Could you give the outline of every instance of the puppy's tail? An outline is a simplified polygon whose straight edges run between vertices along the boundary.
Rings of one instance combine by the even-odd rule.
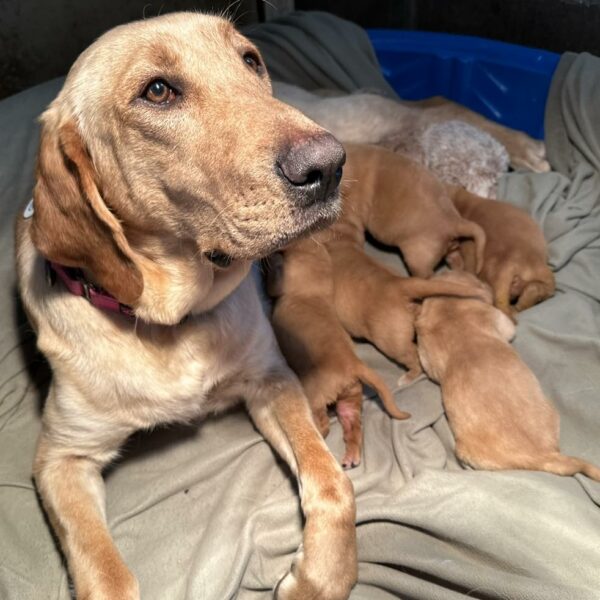
[[[534,460],[535,464],[530,467],[563,476],[571,476],[579,472],[596,481],[600,481],[600,468],[580,458],[568,456],[557,453],[547,457],[543,457],[539,460]]]
[[[445,280],[440,278],[424,279],[413,277],[402,279],[403,289],[413,301],[419,300],[433,296],[449,296],[478,299],[489,303],[489,300],[486,291],[473,286],[468,285]]]
[[[460,219],[457,230],[459,237],[473,239],[475,247],[475,272],[476,274],[480,273],[484,263],[484,256],[486,240],[486,236],[484,231],[477,223],[464,219]]]
[[[394,398],[389,388],[378,373],[368,367],[362,362],[359,367],[358,376],[361,382],[367,384],[376,391],[388,413],[393,417],[401,420],[409,418],[411,414],[401,410],[396,406]]]

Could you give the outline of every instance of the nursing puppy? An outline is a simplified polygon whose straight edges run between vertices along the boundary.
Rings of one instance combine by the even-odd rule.
[[[399,386],[407,385],[421,375],[422,371],[415,342],[414,322],[419,302],[424,298],[437,295],[453,295],[461,297],[480,296],[482,291],[472,285],[436,279],[424,279],[416,277],[403,277],[366,254],[364,250],[364,231],[361,225],[361,220],[344,198],[344,212],[341,219],[328,230],[318,235],[319,239],[323,239],[331,257],[336,311],[342,324],[352,337],[367,339],[386,355],[405,367],[408,371],[398,381]]]
[[[295,110],[272,98],[269,79],[257,49],[224,19],[192,13],[167,15],[119,27],[102,36],[75,61],[62,90],[43,115],[33,208],[18,216],[16,227],[17,270],[21,297],[53,373],[34,465],[34,478],[45,508],[65,554],[78,598],[89,600],[137,600],[140,596],[137,580],[125,564],[107,528],[102,473],[131,433],[167,422],[188,422],[244,402],[255,425],[297,475],[305,521],[303,548],[276,588],[278,599],[346,599],[357,577],[353,488],[316,428],[301,385],[282,357],[248,271],[252,261],[332,221],[339,211],[338,184],[345,153],[337,140]]]
[[[340,323],[335,310],[331,259],[322,243],[313,239],[305,239],[291,244],[282,253],[271,256],[267,280],[267,291],[276,301],[272,317],[274,331],[285,358],[298,376],[310,403],[316,423],[324,437],[329,433],[329,419],[326,407],[334,405],[343,430],[345,454],[341,462],[346,469],[360,464],[362,445],[361,415],[363,394],[362,383],[369,385],[376,391],[390,415],[398,419],[406,419],[411,415],[398,409],[390,390],[380,376],[359,360],[354,351],[351,339]]]
[[[491,292],[486,303],[477,299],[433,298],[425,300],[416,322],[419,355],[424,369],[430,378],[440,384],[445,410],[456,441],[456,455],[464,463],[478,469],[524,469],[545,471],[559,475],[582,473],[600,482],[600,469],[582,459],[561,455],[559,448],[559,415],[545,396],[537,379],[509,343],[515,333],[515,326],[508,317],[491,304]],[[442,275],[439,280],[477,284],[475,277],[465,272],[453,272]]]
[[[524,211],[506,202],[482,199],[457,187],[452,197],[455,206],[463,217],[478,224],[485,231],[486,241],[482,270],[478,269],[478,257],[471,242],[466,241],[461,244],[460,249],[449,257],[450,265],[463,266],[471,272],[478,271],[480,278],[492,286],[494,293],[494,305],[513,319],[516,314],[552,296],[555,291],[555,281],[554,276],[548,265],[547,245],[539,225]]]
[[[428,278],[447,254],[456,250],[461,239],[473,239],[476,251],[476,271],[482,267],[485,242],[485,235],[480,226],[462,217],[451,202],[456,188],[443,184],[428,170],[402,155],[375,146],[346,144],[347,160],[345,172],[344,201],[346,209],[359,216],[363,226],[379,241],[399,249],[411,274],[419,277]]]

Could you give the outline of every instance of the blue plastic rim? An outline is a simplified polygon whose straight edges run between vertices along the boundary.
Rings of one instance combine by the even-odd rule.
[[[460,103],[506,126],[524,131],[537,138],[544,139],[544,110],[552,77],[560,58],[556,53],[476,37],[404,30],[370,29],[368,33],[385,77],[402,99],[417,100],[439,95]]]

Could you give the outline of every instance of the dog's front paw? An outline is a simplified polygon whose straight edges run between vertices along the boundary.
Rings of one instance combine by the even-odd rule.
[[[274,592],[274,600],[346,600],[357,579],[357,570],[355,556],[352,551],[349,552],[350,558],[345,568],[337,569],[335,573],[326,573],[323,568],[312,570],[306,561],[304,552],[301,546],[296,555],[290,570],[278,583]]]

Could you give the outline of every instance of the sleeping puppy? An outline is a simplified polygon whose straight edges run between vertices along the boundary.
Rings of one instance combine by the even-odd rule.
[[[482,199],[460,188],[455,188],[455,192],[452,196],[454,204],[462,216],[480,225],[486,233],[486,242],[483,268],[479,271],[479,277],[492,286],[494,293],[494,305],[513,319],[517,311],[522,311],[552,296],[555,291],[555,281],[554,276],[548,265],[547,245],[539,225],[524,211],[506,202]],[[462,266],[473,273],[477,269],[478,263],[472,243],[465,241],[460,245],[460,250],[451,254],[449,261],[451,265]]]
[[[442,182],[463,187],[477,195],[485,197],[495,197],[499,177],[508,171],[509,157],[504,146],[490,135],[479,128],[459,120],[452,120],[420,125],[413,125],[381,140],[378,145],[404,155],[430,170]]]
[[[451,252],[456,250],[461,239],[473,239],[476,250],[476,270],[482,267],[485,242],[485,235],[480,226],[462,217],[453,205],[451,197],[456,189],[440,182],[430,171],[404,156],[376,146],[346,144],[347,159],[344,181],[344,200],[346,208],[359,216],[363,225],[376,239],[385,244],[399,248],[411,275],[427,278],[433,275],[434,268]]]
[[[99,38],[74,64],[59,95],[41,117],[42,128],[33,205],[16,219],[17,272],[22,300],[53,373],[34,465],[35,481],[51,523],[64,551],[78,598],[89,600],[137,600],[140,596],[137,580],[124,562],[107,528],[102,473],[132,432],[170,422],[189,422],[244,402],[256,426],[297,475],[305,521],[303,548],[275,589],[278,599],[346,599],[357,577],[353,487],[318,432],[299,381],[283,359],[248,272],[252,260],[263,257],[296,238],[329,224],[339,212],[338,186],[344,150],[332,136],[291,107],[273,99],[267,72],[256,48],[224,19],[193,13],[171,14],[118,27]]]
[[[419,355],[424,368],[429,377],[440,384],[445,411],[456,440],[456,455],[464,463],[478,469],[524,469],[545,471],[559,475],[582,473],[600,482],[600,469],[582,459],[561,455],[559,448],[559,415],[545,396],[537,379],[509,343],[515,333],[515,326],[508,317],[492,305],[490,292],[487,303],[477,299],[433,298],[425,300],[416,322]],[[475,284],[477,278],[465,272],[452,272],[441,275],[440,280]]]
[[[291,244],[282,253],[271,256],[267,280],[267,291],[276,301],[272,317],[272,324],[279,344],[288,363],[299,377],[311,406],[316,423],[324,437],[329,433],[329,421],[327,407],[334,404],[342,427],[346,451],[341,463],[344,468],[355,467],[360,463],[362,444],[361,412],[362,408],[362,383],[366,383],[376,391],[390,415],[398,419],[406,419],[411,415],[398,409],[390,390],[380,376],[359,360],[354,351],[351,339],[340,323],[335,311],[331,261],[323,244],[313,239],[305,239]]]
[[[400,139],[407,134],[412,135],[433,125],[446,123],[450,121],[460,121],[477,128],[491,136],[505,148],[509,156],[511,166],[539,172],[550,171],[543,142],[533,139],[525,133],[507,128],[476,113],[465,107],[439,96],[419,101],[406,101],[385,97],[379,94],[359,90],[351,94],[339,93],[323,96],[296,86],[276,81],[274,85],[274,93],[277,98],[295,107],[338,137],[343,143],[357,143],[402,145]]]
[[[331,227],[331,236],[328,231],[318,234],[319,239],[323,239],[331,256],[336,310],[341,323],[351,336],[368,340],[389,357],[405,367],[408,371],[398,381],[399,386],[406,386],[420,376],[422,371],[414,339],[415,335],[414,322],[419,301],[427,297],[438,295],[453,295],[461,297],[479,296],[482,292],[470,284],[413,277],[403,277],[367,255],[364,250],[364,234],[359,217],[344,200],[344,212],[342,218]]]

